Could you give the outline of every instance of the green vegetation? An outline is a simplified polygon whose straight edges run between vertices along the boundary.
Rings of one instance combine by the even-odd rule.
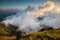
[[[47,29],[49,28],[45,29],[42,31],[37,32],[33,32],[29,34],[20,34],[20,37],[19,35],[20,39],[21,40],[60,40],[60,28],[56,29]],[[16,38],[18,37],[15,35],[17,27],[13,26],[14,25],[9,25],[9,27],[4,26],[6,25],[0,23],[0,40],[18,40]],[[13,28],[14,28],[14,29],[13,30]]]
[[[4,24],[0,23],[0,36],[3,36],[11,34],[10,33],[10,31],[7,27],[6,28]]]
[[[60,29],[55,29],[51,30],[47,30],[40,32],[34,32],[28,35],[22,34],[22,40],[25,39],[23,40],[28,40],[26,39],[31,40],[60,40]]]

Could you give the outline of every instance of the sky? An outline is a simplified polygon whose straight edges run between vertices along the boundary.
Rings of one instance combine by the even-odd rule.
[[[44,2],[48,1],[46,0],[0,0],[0,9],[3,8],[25,8],[29,5],[36,6],[34,7],[38,6],[42,6]],[[60,0],[50,0],[54,2],[55,2],[56,6],[59,7],[60,7]]]
[[[2,21],[2,23],[4,23],[7,27],[10,23],[12,25],[18,26],[18,28],[17,31],[22,31],[22,32],[27,33],[27,34],[32,32],[39,31],[41,29],[45,27],[48,26],[48,27],[51,27],[55,29],[55,28],[60,28],[60,9],[58,8],[60,6],[59,3],[60,1],[58,0],[47,1],[47,0],[42,1],[42,0],[36,0],[35,2],[34,0],[30,0],[30,1],[26,0],[24,1],[24,0],[20,0],[20,1],[10,1],[8,2],[8,6],[5,7],[10,7],[11,6],[13,8],[13,7],[21,7],[21,8],[25,8],[27,6],[29,7],[23,10],[21,12],[19,11],[16,14],[10,16],[8,16],[6,18],[4,18],[5,20]],[[32,6],[35,5],[34,7],[28,6],[30,3]],[[39,6],[40,5],[41,7],[38,8],[38,7],[35,6]],[[55,4],[52,2],[53,1],[55,2]],[[7,4],[7,0],[5,5]],[[43,4],[43,3],[45,3]],[[44,4],[46,4],[44,5]],[[46,1],[46,2],[45,1]],[[35,7],[36,7],[36,8]],[[41,19],[40,19],[41,18]]]

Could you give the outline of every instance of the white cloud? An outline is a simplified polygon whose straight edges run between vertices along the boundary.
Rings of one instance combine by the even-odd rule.
[[[30,6],[28,6],[28,8],[21,12],[16,13],[16,15],[12,15],[14,16],[9,19],[4,20],[3,23],[4,23],[7,25],[9,24],[16,25],[20,28],[17,30],[21,30],[23,32],[30,33],[31,32],[40,30],[42,27],[39,25],[45,25],[50,26],[55,28],[60,26],[60,18],[59,20],[60,15],[59,12],[60,14],[60,9],[59,9],[55,6],[54,2],[48,1],[45,3],[44,4],[42,7],[38,8],[40,9]],[[45,16],[45,18],[43,20],[38,22],[36,19],[39,17],[43,17],[41,16]],[[18,15],[18,16],[17,17],[17,15]]]

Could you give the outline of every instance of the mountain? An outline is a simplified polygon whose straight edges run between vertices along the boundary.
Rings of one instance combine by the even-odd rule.
[[[5,17],[15,14],[19,11],[22,11],[22,9],[17,9],[8,8],[4,9],[0,9],[0,21],[2,21]]]
[[[7,27],[2,23],[0,23],[0,39],[3,40],[3,39],[6,40],[18,40],[18,39],[21,40],[60,40],[60,28],[54,29],[50,28],[52,29],[47,28],[41,29],[43,31],[33,32],[29,33],[31,34],[20,33],[19,35],[19,31],[16,31],[17,27],[18,26],[10,25]],[[46,25],[46,27],[47,27],[47,26]],[[18,34],[15,34],[16,33]],[[17,38],[17,39],[16,39],[16,38]]]

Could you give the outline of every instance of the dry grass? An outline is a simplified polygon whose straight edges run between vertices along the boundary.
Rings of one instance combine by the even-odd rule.
[[[0,36],[0,40],[16,40],[16,36]]]

